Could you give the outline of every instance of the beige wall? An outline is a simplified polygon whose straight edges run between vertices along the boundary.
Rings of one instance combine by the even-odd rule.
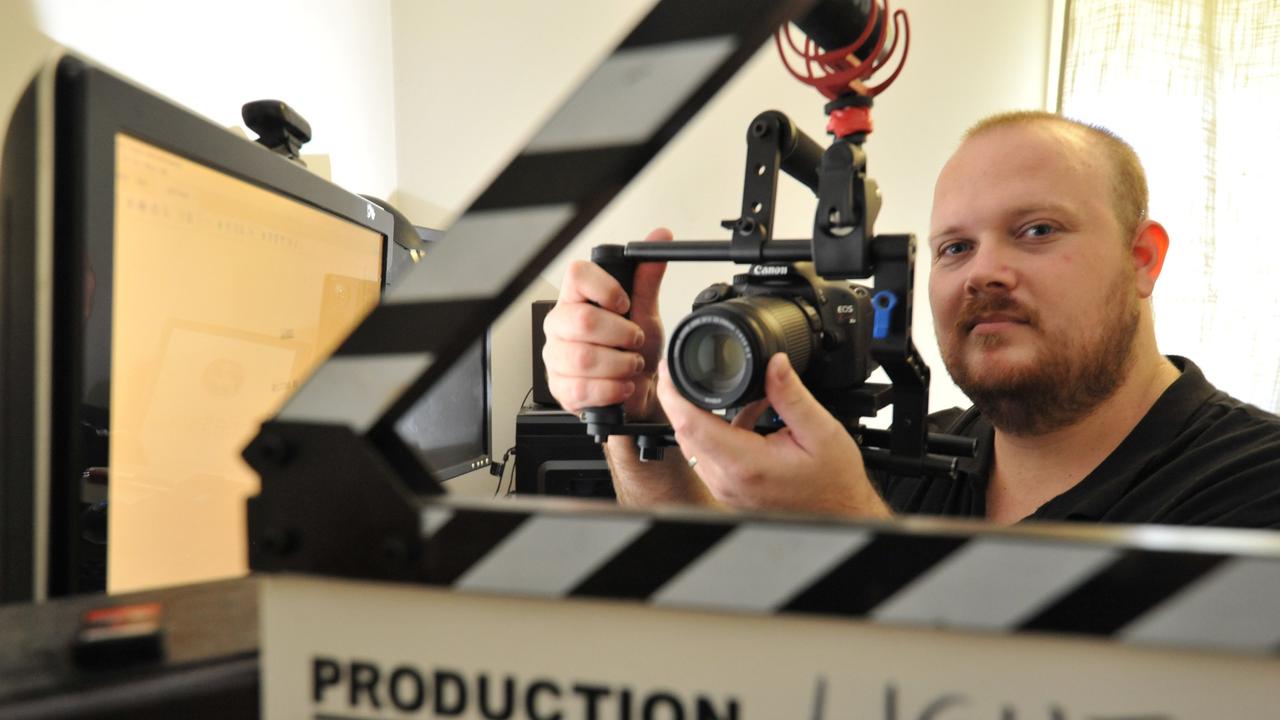
[[[28,0],[7,0],[4,6],[4,20],[0,25],[0,138],[6,130],[14,107],[23,90],[36,71],[42,58],[53,45],[37,28],[34,12]]]
[[[54,40],[92,58],[224,126],[241,126],[240,108],[246,101],[268,98],[285,100],[312,124],[313,138],[303,151],[330,156],[333,181],[354,192],[386,197],[396,185],[390,0],[268,0],[221,0],[215,3],[167,2],[163,0],[34,0],[37,25]]]
[[[240,0],[181,8],[153,0],[106,4],[77,0],[42,0],[33,6],[19,1],[3,28],[0,100],[10,104],[47,43],[38,27],[60,42],[73,46],[223,124],[237,124],[239,104],[253,97],[284,97],[308,117],[317,132],[309,150],[331,155],[334,181],[356,191],[390,195],[417,223],[446,227],[651,3],[647,0],[516,2],[512,0],[331,2],[318,6],[290,0],[268,4]],[[877,130],[868,144],[871,174],[880,182],[886,200],[877,230],[926,235],[932,180],[963,128],[983,114],[1014,107],[1042,107],[1049,67],[1051,0],[976,0],[964,3],[902,0],[914,20],[911,56],[901,79],[876,103]],[[682,238],[723,238],[717,221],[737,214],[745,124],[762,109],[781,108],[812,136],[824,138],[820,97],[786,75],[770,48],[762,51],[545,274],[547,283],[531,290],[494,329],[495,455],[511,445],[513,410],[529,385],[528,301],[553,296],[565,259],[585,256],[593,244],[637,239],[656,224],[666,224]],[[669,327],[679,319],[698,290],[733,273],[732,266],[673,265],[666,284],[664,316]],[[789,181],[779,195],[778,236],[808,236],[813,199]],[[922,301],[916,319],[917,341],[935,371],[934,408],[966,402],[941,371],[926,306]],[[490,487],[484,473],[475,487]]]
[[[499,0],[424,3],[413,0],[391,0],[395,49],[398,201],[412,217],[446,227],[520,148],[548,114],[651,4],[646,0],[588,3],[567,0],[527,3]],[[927,235],[933,179],[964,129],[983,115],[1009,108],[1043,108],[1049,68],[1052,0],[975,0],[959,3],[936,0],[902,0],[913,21],[909,63],[897,83],[876,102],[876,130],[867,145],[871,174],[879,181],[886,201],[876,230]],[[653,225],[667,225],[685,239],[726,239],[718,220],[738,215],[746,125],[759,111],[774,108],[784,111],[815,139],[825,139],[821,97],[787,75],[771,46],[763,49],[552,266],[543,277],[556,286],[567,259],[585,257],[594,244],[640,239]],[[664,319],[669,329],[683,316],[697,291],[734,273],[731,265],[682,264],[669,267],[664,295]],[[937,353],[923,289],[927,262],[920,266],[915,338],[936,376],[931,402],[935,409],[968,403],[946,376]],[[808,191],[787,180],[780,192],[776,237],[809,237],[814,203]],[[495,358],[495,377],[518,378],[527,390],[529,370],[523,358]],[[527,323],[508,326],[527,336]],[[494,452],[505,449],[495,437]]]

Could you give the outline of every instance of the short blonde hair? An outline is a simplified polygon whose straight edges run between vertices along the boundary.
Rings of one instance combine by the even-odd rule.
[[[1044,111],[1014,111],[992,115],[981,120],[967,130],[963,137],[966,141],[989,130],[1007,126],[1037,123],[1054,123],[1080,130],[1088,140],[1098,147],[1110,163],[1112,170],[1113,207],[1127,242],[1148,215],[1148,187],[1145,172],[1136,153],[1130,145],[1113,132],[1101,126],[1086,123]]]

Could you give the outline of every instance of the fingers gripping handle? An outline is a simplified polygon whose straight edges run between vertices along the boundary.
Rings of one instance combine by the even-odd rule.
[[[596,246],[592,249],[591,260],[617,280],[626,294],[631,297],[636,261],[625,256],[625,246],[610,244]],[[597,443],[602,443],[611,433],[612,429],[623,425],[625,421],[623,406],[619,404],[608,406],[583,409],[583,418],[587,426],[588,433],[594,437]]]
[[[611,275],[622,287],[629,297],[632,290],[636,261],[625,256],[625,245],[606,244],[593,247],[591,254],[591,260]]]

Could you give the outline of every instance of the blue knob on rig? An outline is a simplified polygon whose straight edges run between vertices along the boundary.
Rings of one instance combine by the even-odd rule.
[[[892,311],[898,303],[898,297],[892,291],[883,290],[872,296],[873,318],[873,338],[878,340],[887,338],[890,331]]]

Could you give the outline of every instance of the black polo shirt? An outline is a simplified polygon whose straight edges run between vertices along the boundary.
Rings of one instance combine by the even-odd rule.
[[[1280,417],[1239,401],[1213,387],[1195,364],[1184,358],[1169,357],[1183,373],[1164,393],[1124,440],[1099,466],[1072,488],[1042,505],[1028,520],[1076,521],[1269,528],[1280,528]],[[960,480],[884,477],[880,483],[885,500],[896,512],[912,514],[985,517],[988,480],[992,463],[993,427],[975,409],[968,410],[946,432],[979,439],[976,458],[962,460]]]

